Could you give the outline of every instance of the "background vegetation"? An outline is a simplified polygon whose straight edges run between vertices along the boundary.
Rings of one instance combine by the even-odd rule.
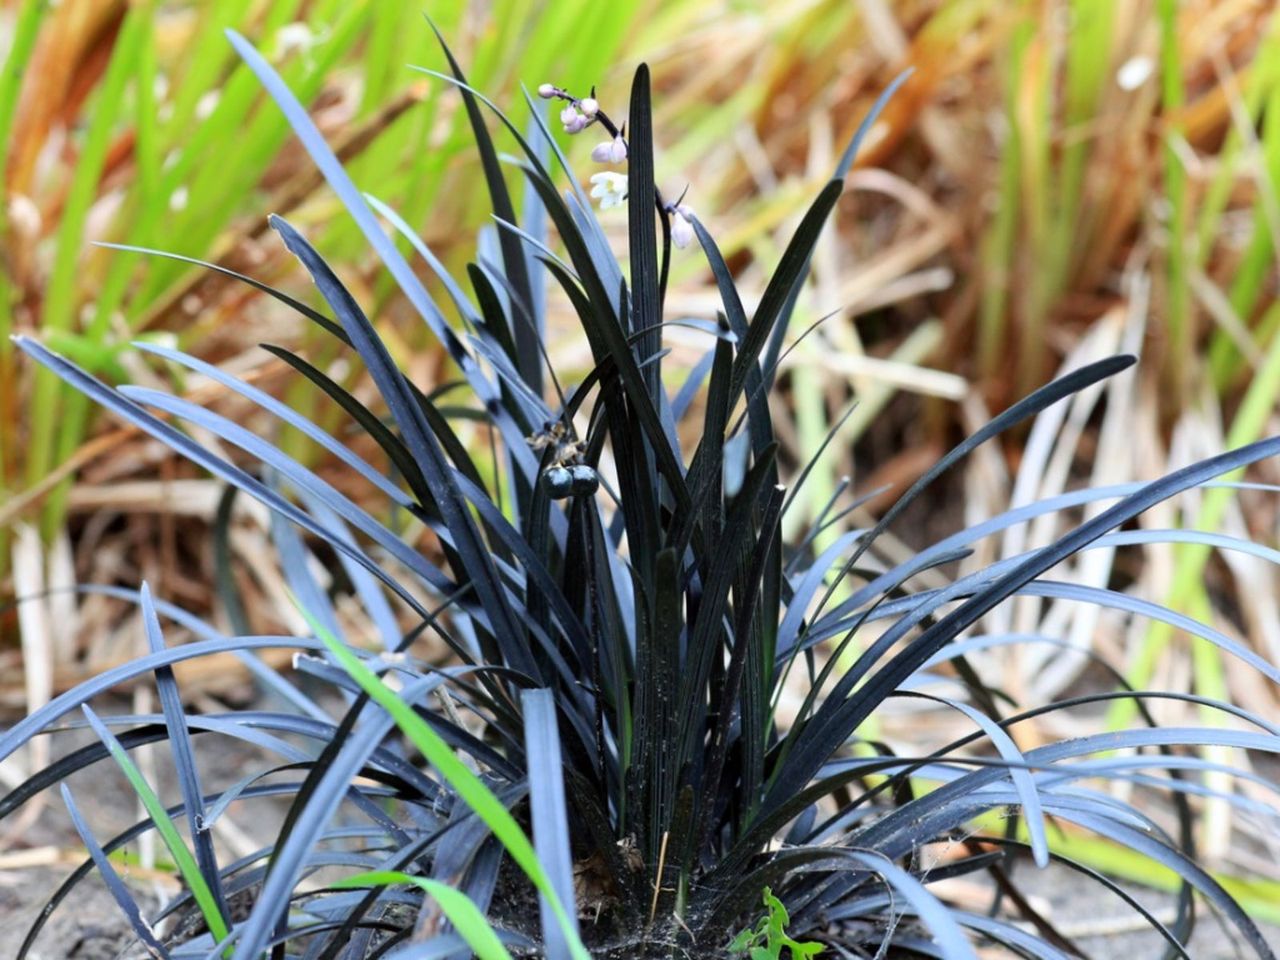
[[[653,67],[658,180],[688,194],[745,289],[759,289],[799,216],[872,101],[905,66],[915,70],[874,129],[815,262],[796,327],[833,315],[787,357],[781,393],[798,423],[778,454],[785,470],[803,464],[837,422],[836,440],[786,520],[794,534],[851,480],[858,493],[908,485],[956,438],[1059,370],[1123,349],[1143,353],[1141,368],[1071,406],[1059,426],[1014,434],[908,516],[920,540],[1079,484],[1138,481],[1273,432],[1280,380],[1280,311],[1274,306],[1280,218],[1280,21],[1275,3],[1252,0],[801,0],[790,2],[502,0],[482,5],[448,0],[428,6],[477,86],[506,106],[543,80],[598,90],[619,111],[635,64]],[[231,25],[256,42],[303,100],[360,185],[401,213],[446,264],[460,268],[488,214],[460,100],[445,86],[404,65],[443,66],[417,4],[302,1],[25,0],[2,5],[0,127],[6,201],[0,216],[0,562],[4,596],[50,594],[0,615],[0,698],[16,714],[133,653],[141,633],[135,609],[115,598],[67,592],[76,583],[136,584],[145,577],[159,595],[216,620],[230,616],[213,591],[219,549],[232,558],[254,630],[305,630],[269,562],[269,524],[242,504],[224,541],[212,535],[218,487],[154,443],[107,418],[11,351],[8,333],[27,332],[109,380],[187,387],[176,371],[125,348],[137,337],[173,343],[273,392],[324,424],[319,399],[255,346],[263,339],[333,351],[287,312],[206,270],[90,245],[95,240],[151,246],[213,261],[306,296],[307,281],[267,233],[267,213],[283,213],[308,233],[366,306],[402,367],[420,383],[448,382],[450,365],[397,299],[338,205],[220,31]],[[1080,561],[1067,574],[1087,584],[1120,580],[1280,659],[1275,573],[1253,556],[1224,562],[1187,543]],[[1027,599],[1006,616],[1028,631],[1045,622],[1121,667],[1133,681],[1229,698],[1266,717],[1276,710],[1275,689],[1170,629],[1124,630],[1095,613]],[[1277,518],[1268,498],[1219,490],[1157,510],[1148,523],[1221,531],[1275,546]],[[1209,802],[1201,822],[1205,855],[1265,908],[1280,878],[1227,805]],[[1003,661],[1006,690],[1035,702],[1061,694],[1085,680],[1084,658],[1037,659],[1023,652]],[[702,259],[677,259],[669,303],[676,312],[709,317],[720,301]],[[551,350],[559,370],[584,372],[591,360],[559,302],[551,301]],[[250,416],[250,406],[193,377],[190,395],[233,418]],[[245,679],[233,670],[213,670],[183,686],[216,696]],[[1059,533],[1049,524],[1009,538],[999,549],[1010,555]],[[847,526],[866,525],[889,501],[874,496],[848,516]],[[324,458],[287,432],[280,442],[324,474]],[[883,735],[900,743],[929,731],[889,720]],[[1090,855],[1119,874],[1135,868],[1102,847]],[[1096,727],[1119,727],[1131,720],[1119,706]],[[1194,707],[1166,706],[1169,723]],[[1250,479],[1278,480],[1266,463]]]

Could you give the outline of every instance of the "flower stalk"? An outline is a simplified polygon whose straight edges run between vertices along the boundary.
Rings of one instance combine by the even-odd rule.
[[[618,125],[601,109],[593,88],[588,97],[577,99],[570,91],[550,83],[543,83],[538,88],[538,95],[543,99],[564,101],[566,105],[560,112],[560,120],[566,133],[574,136],[597,122],[611,138],[600,143],[591,152],[592,161],[618,165],[628,158],[629,148],[625,135],[625,125]],[[694,239],[695,235],[691,222],[693,211],[679,200],[668,203],[655,185],[656,204],[662,225],[664,244],[663,274],[665,278],[669,244],[684,250]],[[603,171],[590,177],[593,188],[591,196],[599,199],[603,210],[622,204],[626,197],[626,176]]]

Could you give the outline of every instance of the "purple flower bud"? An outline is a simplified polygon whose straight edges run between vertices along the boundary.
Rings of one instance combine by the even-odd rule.
[[[575,122],[579,115],[575,107],[571,103],[562,109],[559,116],[560,122],[567,127]]]
[[[581,100],[578,105],[582,113],[589,118],[594,118],[600,109],[596,99],[589,97]]]
[[[556,93],[556,89],[555,86],[549,83],[543,83],[538,87],[537,92],[539,96],[544,99],[550,99],[554,97]]]

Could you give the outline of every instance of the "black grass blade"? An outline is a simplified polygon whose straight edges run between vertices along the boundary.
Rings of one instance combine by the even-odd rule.
[[[359,306],[312,247],[298,232],[278,217],[270,221],[292,252],[298,256],[335,312],[367,366],[402,433],[405,442],[430,488],[434,491],[444,524],[452,535],[466,573],[483,607],[491,618],[494,635],[508,665],[535,677],[538,669],[527,647],[517,640],[524,634],[506,596],[489,552],[451,474],[437,440],[402,376]]]
[[[69,788],[64,783],[61,787],[62,797],[76,830],[117,903],[128,920],[136,936],[148,953],[157,960],[169,960],[170,954],[142,915],[141,910],[89,829],[74,801]]]
[[[561,903],[565,905],[576,927],[575,895],[565,792],[555,706],[551,691],[545,690],[523,690],[521,697],[523,711],[529,790],[535,848]],[[541,923],[548,960],[568,960],[571,952],[551,904],[540,896]]]
[[[225,924],[230,925],[230,915],[221,886],[220,875],[210,833],[205,823],[205,812],[202,800],[203,794],[184,709],[172,666],[162,666],[154,672],[168,732],[168,737],[197,863]],[[141,611],[149,648],[154,653],[160,653],[166,648],[148,585],[144,582],[141,588]]]

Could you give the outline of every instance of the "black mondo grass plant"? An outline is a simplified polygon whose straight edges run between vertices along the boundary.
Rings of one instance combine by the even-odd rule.
[[[982,442],[1132,365],[1121,356],[1064,375],[1015,405],[938,461],[873,528],[851,532],[820,553],[813,541],[848,511],[832,502],[800,544],[784,544],[779,523],[808,471],[782,486],[768,396],[817,238],[835,205],[869,118],[804,216],[750,316],[714,240],[681,197],[666,198],[655,185],[648,69],[637,70],[624,128],[596,102],[544,84],[567,132],[604,131],[592,159],[627,167],[592,179],[602,205],[626,204],[630,260],[625,274],[532,96],[527,134],[468,84],[445,52],[474,133],[495,216],[463,288],[394,212],[357,191],[299,102],[253,48],[233,33],[230,40],[267,89],[410,303],[442,343],[473,394],[467,416],[494,436],[494,464],[475,462],[454,414],[399,370],[357,301],[300,232],[277,217],[272,226],[312,277],[328,309],[319,311],[251,278],[236,275],[320,325],[360,358],[382,401],[374,410],[303,357],[275,345],[265,347],[318,387],[386,454],[384,471],[293,410],[228,374],[168,347],[141,348],[216,381],[312,439],[387,498],[380,520],[262,437],[181,397],[150,389],[109,387],[30,338],[17,341],[25,352],[119,416],[269,508],[285,577],[311,627],[311,636],[230,636],[139,591],[150,653],[62,695],[0,736],[0,758],[39,735],[88,724],[98,741],[51,764],[0,800],[1,817],[56,783],[91,856],[54,894],[18,954],[30,956],[46,920],[96,868],[128,917],[142,949],[152,957],[327,960],[543,956],[550,958],[800,956],[975,958],[981,946],[1036,959],[1084,955],[1019,893],[1013,864],[1061,862],[1120,896],[1164,938],[1168,955],[1186,958],[1197,893],[1259,958],[1276,956],[1245,911],[1194,858],[1190,798],[1214,793],[1195,747],[1280,750],[1277,726],[1240,708],[1195,696],[1124,689],[1026,709],[984,685],[965,657],[981,647],[1028,640],[976,631],[985,614],[1017,595],[1064,597],[1165,621],[1218,646],[1280,683],[1278,669],[1214,628],[1119,592],[1052,579],[1065,557],[1118,542],[1120,529],[1153,505],[1280,452],[1277,438],[1208,459],[1149,484],[1067,494],[965,530],[893,566],[876,561],[876,539],[931,483]],[[689,372],[664,370],[664,297],[672,252],[697,240],[723,298],[704,356]],[[1054,850],[1057,823],[1073,824],[1176,871],[1186,880],[1175,921],[1167,926],[1108,878]],[[229,651],[252,666],[273,709],[186,714],[173,665]],[[1100,509],[1054,542],[931,589],[911,589],[916,573],[949,570],[979,540],[1020,522],[1088,503]],[[903,756],[859,734],[890,698],[925,697],[954,712],[966,733],[929,756]],[[149,818],[103,843],[92,836],[64,779],[110,757],[145,803]],[[1041,713],[1132,697],[1147,725],[1019,750],[1016,727]],[[147,917],[125,885],[111,855],[151,829],[165,842],[186,892]],[[581,384],[563,386],[546,365],[543,282],[548,272],[577,314],[595,364]],[[233,863],[220,860],[209,831],[229,808],[285,800],[289,810],[275,842]],[[278,759],[211,793],[199,777],[195,747],[209,733],[245,742]],[[309,563],[316,547],[337,560],[380,637],[349,637]],[[163,710],[152,716],[97,716],[88,702],[126,680],[153,675]],[[182,796],[167,807],[137,771],[129,751],[166,740]],[[1167,790],[1181,825],[1173,832],[1097,786],[1119,780]],[[1172,696],[1232,715],[1237,726],[1159,728],[1145,704]],[[988,874],[996,895],[991,911],[975,912],[943,899],[938,880]],[[460,321],[451,325],[396,245],[406,240],[438,275]],[[414,642],[429,633],[451,649],[452,665],[437,668],[413,655]],[[774,719],[781,689],[800,680],[806,697],[791,723]],[[676,432],[704,392],[700,441],[686,452]],[[255,651],[295,648],[295,679],[271,671]],[[246,454],[234,464],[178,427],[180,422]],[[520,149],[502,158],[485,123],[488,109]],[[159,614],[193,632],[193,643],[166,647]],[[951,663],[952,696],[918,683]],[[503,163],[523,181],[520,218]],[[1004,818],[996,831],[977,823],[993,811]],[[1163,534],[1127,530],[1127,544]]]

